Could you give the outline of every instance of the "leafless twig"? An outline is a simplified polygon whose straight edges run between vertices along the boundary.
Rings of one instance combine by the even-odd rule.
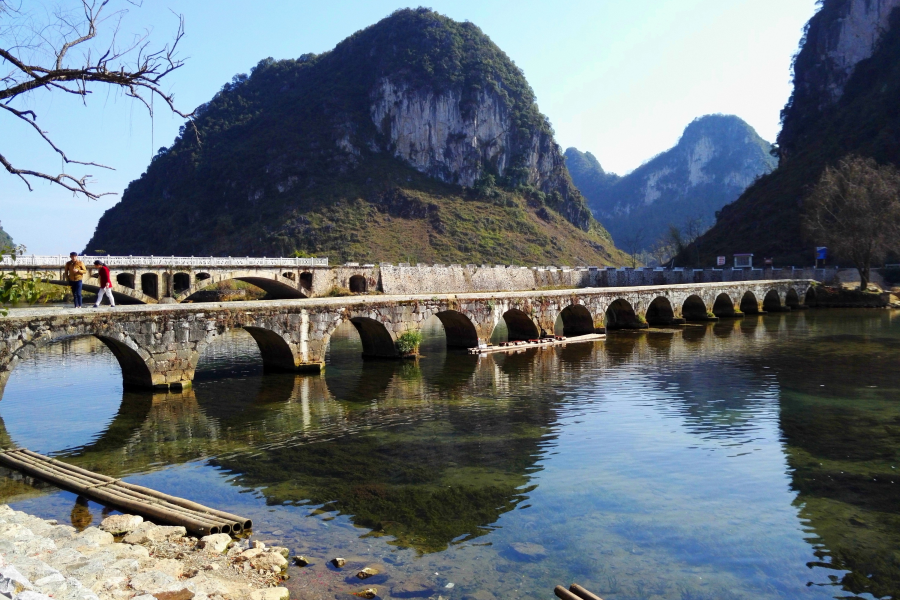
[[[86,103],[92,84],[106,85],[123,90],[125,95],[141,103],[153,115],[151,97],[159,97],[173,113],[190,120],[193,115],[182,112],[176,107],[173,94],[161,88],[162,79],[183,66],[184,60],[177,55],[177,47],[184,35],[184,17],[178,14],[178,28],[172,41],[159,49],[152,49],[148,31],[135,36],[129,44],[119,44],[119,30],[125,9],[110,13],[104,12],[112,0],[79,0],[78,11],[58,11],[45,23],[37,25],[35,13],[22,11],[22,3],[14,6],[8,1],[0,1],[0,106],[7,114],[27,123],[66,163],[108,169],[112,167],[93,162],[73,160],[53,142],[48,132],[38,127],[35,110],[15,108],[12,104],[32,92],[57,90],[78,96]],[[47,180],[83,197],[94,199],[107,194],[92,192],[88,186],[91,175],[75,176],[64,172],[56,176],[32,170],[17,168],[0,153],[0,162],[9,173],[22,179],[31,191],[30,178]],[[91,44],[97,41],[100,28],[110,22],[110,42],[98,48]],[[131,5],[141,7],[138,0],[124,0]],[[81,58],[73,57],[76,50],[82,50]]]

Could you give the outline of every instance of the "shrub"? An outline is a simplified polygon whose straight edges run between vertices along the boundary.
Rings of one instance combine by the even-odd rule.
[[[401,355],[412,355],[417,353],[423,338],[421,333],[417,331],[408,331],[397,337],[396,345],[398,350]]]
[[[706,314],[707,318],[715,318],[716,316],[714,312],[710,310],[708,310]]]
[[[344,287],[338,286],[333,286],[326,295],[328,297],[343,297],[355,295],[349,289]]]

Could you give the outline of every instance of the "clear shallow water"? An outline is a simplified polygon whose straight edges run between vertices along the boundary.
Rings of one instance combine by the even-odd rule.
[[[900,461],[900,317],[881,311],[814,311],[687,327],[680,331],[614,334],[603,342],[480,358],[445,351],[440,326],[435,321],[417,362],[362,362],[358,338],[350,325],[335,336],[324,377],[265,376],[252,338],[240,332],[216,342],[203,357],[194,389],[181,395],[122,392],[118,363],[100,342],[85,337],[51,346],[16,368],[0,403],[3,439],[89,468],[252,517],[257,538],[277,540],[316,561],[306,569],[291,568],[288,584],[297,598],[343,598],[364,586],[349,573],[329,569],[324,561],[340,554],[353,565],[380,564],[384,573],[372,581],[382,598],[426,596],[483,600],[502,597],[551,598],[553,585],[577,582],[608,599],[900,597],[900,479],[895,479]],[[103,508],[47,486],[0,479],[0,498],[41,516],[98,524]]]

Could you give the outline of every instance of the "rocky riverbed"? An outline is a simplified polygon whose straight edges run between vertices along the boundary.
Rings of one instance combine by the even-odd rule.
[[[199,539],[187,536],[184,527],[159,526],[132,515],[115,515],[104,520],[99,527],[91,527],[79,532],[73,527],[41,519],[0,504],[0,594],[15,600],[155,600],[288,600],[288,589],[278,586],[284,579],[288,550],[218,534]]]

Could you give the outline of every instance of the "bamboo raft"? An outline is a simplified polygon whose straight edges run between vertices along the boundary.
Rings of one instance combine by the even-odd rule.
[[[556,336],[530,340],[526,341],[506,342],[500,344],[496,346],[492,345],[481,346],[469,349],[469,354],[484,354],[500,352],[512,352],[525,349],[549,347],[574,343],[591,342],[607,338],[605,334],[589,334],[580,336],[568,338],[561,336]]]
[[[561,600],[601,600],[603,599],[580,586],[573,583],[568,590],[561,586],[557,586],[554,590],[555,595]]]
[[[219,533],[239,533],[250,528],[252,524],[251,520],[138,485],[132,484],[59,461],[20,447],[0,452],[0,464],[53,484],[59,487],[95,500],[100,503],[149,518],[156,522],[183,526],[192,533],[201,536]]]

